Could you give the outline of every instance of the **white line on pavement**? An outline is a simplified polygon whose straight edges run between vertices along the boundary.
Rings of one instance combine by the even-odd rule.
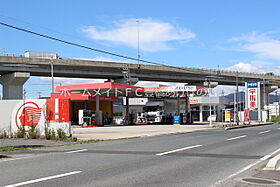
[[[59,178],[71,175],[77,174],[83,172],[81,171],[74,171],[72,172],[66,173],[52,176],[41,178],[28,181],[18,183],[4,186],[5,187],[13,187],[26,185],[30,184],[44,181],[53,179],[58,178]]]
[[[280,149],[277,150],[261,158],[260,160],[266,160],[274,155],[279,152],[280,152]]]
[[[156,154],[158,156],[160,156],[172,153],[181,151],[190,149],[202,146],[203,145],[196,145],[192,146],[186,147],[178,149],[177,149],[170,151],[165,152]]]
[[[88,151],[88,149],[80,149],[82,150],[77,150],[65,152],[68,153],[74,153],[81,152]]]
[[[280,128],[277,129],[280,130]]]
[[[270,132],[272,130],[268,130],[260,132],[257,134],[262,134]]]
[[[227,139],[229,141],[242,138],[246,137],[248,135],[243,135],[241,136],[235,137]]]
[[[216,182],[215,184],[211,185],[211,187],[214,187],[223,186],[222,184],[228,180],[234,177],[235,177],[240,174],[254,166],[260,163],[265,160],[266,160],[272,156],[278,153],[279,151],[280,153],[280,149],[277,149],[277,150],[261,158],[257,161],[245,167],[233,174],[232,174],[229,176],[223,179]]]
[[[0,164],[2,162],[6,162],[11,161],[24,159],[33,158],[38,156],[40,155],[31,155],[33,156],[28,156],[16,158],[5,158],[0,160]]]

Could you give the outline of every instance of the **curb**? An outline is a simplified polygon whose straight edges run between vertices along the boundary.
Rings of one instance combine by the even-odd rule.
[[[1,155],[0,153],[0,159],[7,158],[9,158],[9,156],[5,155]]]
[[[259,126],[270,125],[275,124],[273,122],[269,122],[267,123],[263,123],[252,125],[243,125],[231,127],[226,127],[225,130],[229,130],[241,128],[254,127]]]
[[[268,161],[267,165],[266,166],[263,170],[279,170],[280,172],[280,166],[277,165],[280,165],[280,154],[279,154],[277,155]]]

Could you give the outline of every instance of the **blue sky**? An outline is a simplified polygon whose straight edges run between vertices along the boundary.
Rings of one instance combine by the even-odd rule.
[[[33,0],[10,0],[1,2],[0,11],[0,21],[84,45],[129,56],[137,57],[137,20],[139,21],[141,58],[148,60],[171,65],[177,65],[189,67],[208,68],[216,69],[218,66],[223,69],[244,71],[263,72],[274,72],[280,75],[280,24],[279,20],[280,14],[280,0],[233,0],[229,1],[219,0],[175,0],[171,1],[147,0],[136,1],[120,0],[116,1],[110,0],[97,1],[91,0],[72,1],[60,0],[37,1]],[[124,59],[117,58],[44,39],[39,37],[0,26],[0,52],[22,54],[27,50],[56,52],[64,58],[78,58],[123,61]],[[33,77],[25,85],[29,97],[33,97],[41,91],[43,96],[48,94],[50,81],[46,78]],[[79,80],[57,79],[57,83],[67,84],[82,82]]]

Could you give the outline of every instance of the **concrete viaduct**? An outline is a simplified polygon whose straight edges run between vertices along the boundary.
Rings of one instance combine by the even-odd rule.
[[[236,85],[236,81],[238,76],[238,84],[243,87],[245,82],[250,82],[265,81],[266,87],[275,86],[280,87],[280,76],[253,73],[235,72],[219,70],[211,70],[203,69],[168,66],[153,65],[111,62],[87,60],[67,59],[52,59],[54,60],[39,58],[31,58],[7,56],[0,56],[0,82],[3,86],[3,99],[22,99],[23,85],[30,76],[51,76],[51,63],[54,67],[53,71],[55,77],[84,78],[99,78],[119,81],[123,79],[124,75],[123,72],[124,68],[129,69],[131,77],[143,81],[182,82],[180,83],[202,84],[205,80],[217,82],[221,85]]]

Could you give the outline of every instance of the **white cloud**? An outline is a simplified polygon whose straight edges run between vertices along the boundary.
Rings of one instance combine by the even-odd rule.
[[[249,63],[241,62],[227,68],[225,68],[225,70],[236,71],[243,72],[260,73],[265,73],[272,72],[277,75],[280,75],[280,66],[272,66],[262,65],[262,63],[257,61],[253,61]],[[264,62],[263,64],[265,64]]]
[[[187,41],[195,38],[196,37],[195,33],[194,33],[189,30],[184,28],[180,28],[171,24],[171,23],[153,20],[152,19],[125,19],[114,22],[114,28],[108,29],[92,26],[85,27],[82,31],[88,34],[91,39],[105,41],[121,45],[137,48],[138,35],[137,34],[137,20],[139,21],[139,33],[140,49],[144,51],[158,51],[167,50],[171,48],[168,42],[175,41]]]
[[[280,47],[279,32],[270,32],[262,33],[252,32],[252,33],[238,37],[232,38],[231,41],[238,42],[240,42],[238,46],[242,49],[241,50],[254,53],[257,57],[262,58],[266,58],[276,60],[280,60]]]

